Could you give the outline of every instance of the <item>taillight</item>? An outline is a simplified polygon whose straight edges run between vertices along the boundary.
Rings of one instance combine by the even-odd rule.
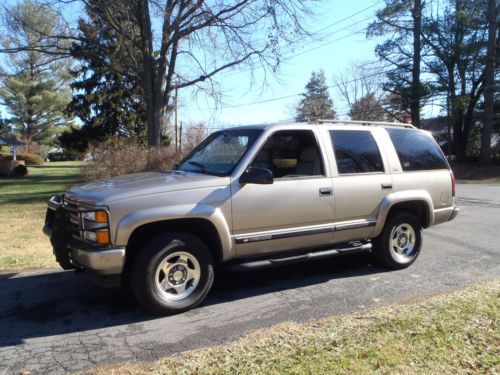
[[[454,175],[452,171],[450,170],[451,179],[452,183],[452,196],[454,197],[456,193],[456,180]]]

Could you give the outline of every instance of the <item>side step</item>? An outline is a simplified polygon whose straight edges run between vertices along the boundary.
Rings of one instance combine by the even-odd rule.
[[[232,269],[241,271],[266,268],[271,267],[292,264],[307,261],[320,259],[342,255],[368,251],[372,249],[372,243],[362,243],[358,242],[356,243],[347,244],[350,246],[338,247],[331,249],[315,251],[303,254],[283,257],[276,257],[233,264],[229,267]]]

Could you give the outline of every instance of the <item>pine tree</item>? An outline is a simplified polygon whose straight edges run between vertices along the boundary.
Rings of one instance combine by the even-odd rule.
[[[301,122],[311,122],[320,119],[334,119],[336,114],[333,106],[333,102],[328,91],[328,85],[327,87],[324,71],[312,72],[310,80],[305,87],[306,92],[301,95],[303,96],[296,110],[296,121]]]
[[[412,124],[418,127],[420,126],[420,113],[423,99],[427,93],[427,88],[421,81],[421,65],[423,45],[422,38],[422,20],[425,1],[419,0],[385,0],[385,7],[377,12],[377,19],[368,27],[368,36],[387,36],[387,39],[376,47],[376,53],[390,68],[384,90],[394,94],[394,98],[401,98],[399,105],[411,114]]]
[[[59,46],[53,46],[54,42],[45,38],[60,28],[58,15],[45,6],[28,0],[8,8],[4,20],[9,32],[3,36],[1,43],[4,48],[14,49],[27,43],[32,49],[9,54],[9,71],[2,71],[2,80],[0,88],[0,97],[10,116],[4,120],[9,125],[23,138],[29,151],[33,142],[44,143],[52,143],[59,128],[67,125],[69,121],[65,114],[65,110],[71,94],[67,83],[70,77],[67,68],[67,62],[62,60],[52,53]]]
[[[145,108],[140,81],[143,74],[138,37],[139,31],[135,23],[131,22],[122,0],[111,3],[100,0],[90,0],[86,6],[87,20],[80,19],[79,26],[81,43],[72,45],[71,54],[80,64],[80,68],[73,72],[75,78],[71,87],[77,92],[70,105],[72,112],[80,118],[83,123],[82,129],[73,129],[71,134],[65,134],[61,137],[62,145],[84,151],[90,143],[99,142],[110,136],[124,136],[137,139],[141,142],[146,142],[147,126]],[[120,24],[113,26],[103,20],[102,12],[113,12],[115,21]]]

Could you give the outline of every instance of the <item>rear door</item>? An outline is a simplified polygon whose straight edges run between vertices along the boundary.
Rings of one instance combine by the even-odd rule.
[[[357,239],[369,238],[373,231],[380,205],[385,196],[392,192],[392,180],[387,159],[383,150],[384,134],[379,133],[384,129],[352,126],[344,126],[327,129],[325,137],[329,142],[329,150],[333,161],[332,168],[334,198],[335,226],[334,238],[335,242],[342,242]]]

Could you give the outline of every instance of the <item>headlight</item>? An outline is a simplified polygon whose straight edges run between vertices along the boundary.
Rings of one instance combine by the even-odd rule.
[[[99,211],[85,212],[82,213],[82,218],[87,220],[92,221],[99,223],[108,223],[108,215],[106,211],[100,210]]]
[[[84,238],[86,241],[95,242],[93,243],[99,244],[106,245],[110,243],[110,239],[109,230],[105,229],[101,229],[103,230],[91,231],[84,231]]]
[[[106,245],[110,243],[109,224],[109,220],[108,213],[103,210],[97,210],[99,211],[83,212],[81,213],[84,224],[84,232],[83,234],[84,240],[98,244]]]

